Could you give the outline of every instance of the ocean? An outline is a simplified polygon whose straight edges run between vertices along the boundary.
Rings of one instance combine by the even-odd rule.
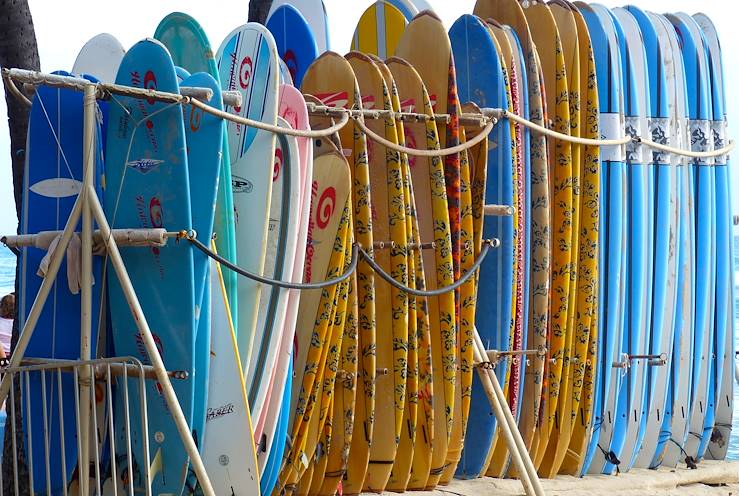
[[[5,247],[0,245],[0,296],[4,295],[13,291],[14,287],[15,263],[15,256]],[[735,383],[734,392],[734,403],[735,407],[733,421],[732,437],[728,454],[729,459],[739,460],[739,389]],[[739,251],[738,249],[734,259],[735,273],[739,274]],[[739,298],[735,302],[736,315],[739,315]],[[737,338],[736,349],[739,349],[739,328],[736,333]],[[736,295],[739,295],[739,279],[737,279],[735,286],[737,289]],[[735,246],[739,247],[739,236],[735,241]]]

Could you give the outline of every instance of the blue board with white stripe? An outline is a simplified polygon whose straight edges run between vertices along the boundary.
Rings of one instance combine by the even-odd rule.
[[[64,229],[82,185],[83,175],[83,95],[76,91],[40,86],[33,100],[30,116],[20,231],[25,234]],[[31,373],[23,390],[23,408],[30,411],[30,416],[23,415],[27,438],[27,454],[32,449],[34,491],[60,495],[76,468],[78,453],[76,438],[76,411],[73,399],[76,389],[74,380],[71,374]],[[66,257],[60,267],[56,281],[49,294],[25,353],[29,358],[80,359],[81,296],[73,293],[69,286],[78,284],[79,273],[70,266]],[[45,251],[32,247],[22,249],[20,260],[19,327],[23,327],[43,281],[37,273]],[[92,332],[90,347],[94,354],[96,349],[103,286],[102,259],[93,256],[92,275],[97,283],[92,286]],[[93,176],[99,189],[103,172],[101,147],[102,137],[98,126],[96,164]],[[46,472],[47,460],[51,460],[49,478]],[[48,432],[48,448],[44,437],[44,429]],[[64,458],[61,449],[62,434],[64,438]],[[60,424],[60,408],[65,422]],[[80,221],[75,229],[79,232],[82,226]]]

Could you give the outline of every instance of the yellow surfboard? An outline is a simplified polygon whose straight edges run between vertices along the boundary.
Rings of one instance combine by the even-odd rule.
[[[370,458],[363,489],[372,492],[382,492],[390,475],[400,434],[405,403],[405,390],[407,359],[408,307],[407,294],[376,276],[375,283],[375,307],[383,310],[376,312],[376,361],[378,370],[387,371],[376,377],[375,396],[383,401],[376,402],[374,416],[375,424],[370,444]],[[374,260],[398,282],[405,286],[408,282],[405,200],[403,187],[400,154],[368,139],[368,158],[370,166],[370,186],[372,198],[373,239],[384,244],[384,248],[376,247],[374,251]],[[392,110],[390,94],[380,71],[367,55],[351,51],[346,57],[352,67],[359,83],[364,109]],[[393,116],[382,119],[370,119],[366,121],[366,126],[387,140],[397,144],[397,131]]]
[[[406,393],[406,399],[398,448],[386,489],[391,490],[405,490],[411,469],[419,415],[425,415],[424,410],[419,414],[419,385],[421,379],[419,357],[427,364],[428,370],[424,371],[424,379],[430,383],[431,379],[430,373],[431,347],[429,325],[428,306],[425,298],[408,295],[408,351]],[[406,212],[406,233],[409,245],[407,256],[409,278],[408,287],[422,289],[426,287],[426,277],[420,247],[420,236],[408,154],[400,153]],[[380,71],[390,92],[393,110],[398,113],[402,110],[399,93],[393,76],[387,65],[377,57],[373,56],[373,60]],[[399,144],[406,146],[405,127],[402,120],[396,118],[396,126]],[[433,410],[428,400],[428,410]]]
[[[351,50],[375,55],[382,59],[393,55],[407,24],[406,18],[398,8],[383,0],[379,0],[366,9],[360,18],[352,39]]]
[[[572,157],[572,192],[573,204],[571,221],[572,229],[568,318],[557,418],[557,428],[552,432],[544,459],[538,470],[545,477],[554,477],[558,472],[570,441],[572,425],[579,408],[580,395],[582,388],[582,376],[588,341],[589,306],[578,308],[577,292],[579,275],[578,269],[580,250],[580,178],[583,158],[582,145],[573,143],[571,147]],[[580,53],[576,22],[572,11],[566,4],[555,1],[548,4],[550,11],[554,17],[561,40],[567,77],[570,114],[570,135],[577,137],[581,135],[580,88]]]
[[[569,142],[554,139],[549,141],[550,167],[550,180],[552,251],[550,314],[550,338],[547,345],[548,371],[547,411],[548,423],[538,430],[538,441],[534,458],[535,466],[539,467],[544,459],[552,430],[560,424],[560,400],[564,401],[560,394],[561,383],[566,382],[565,358],[568,352],[567,337],[574,331],[568,328],[570,299],[570,276],[573,248],[572,244],[573,181],[572,148]],[[542,66],[549,117],[553,122],[555,131],[565,134],[570,134],[570,108],[568,95],[569,91],[565,59],[556,23],[548,6],[540,1],[531,1],[524,10]]]
[[[531,264],[529,291],[530,306],[528,326],[527,348],[543,350],[547,348],[551,267],[551,253],[549,170],[547,143],[544,136],[530,132],[531,197],[530,202],[531,240],[530,244]],[[531,36],[527,19],[518,0],[478,0],[473,12],[483,19],[492,19],[509,26],[518,34],[524,55],[527,74],[530,120],[540,125],[547,125],[546,114],[546,101],[542,98],[543,87],[540,83],[541,65]],[[530,357],[526,370],[519,427],[525,446],[534,452],[535,431],[541,422],[540,410],[543,404],[543,388],[546,384],[545,367],[545,354]],[[509,473],[515,477],[515,467]]]
[[[400,447],[387,488],[394,491],[403,491],[409,487],[423,488],[430,471],[434,430],[434,420],[432,358],[432,332],[440,332],[442,325],[440,320],[445,314],[451,321],[454,304],[452,294],[426,299],[418,299],[417,311],[418,383],[418,406],[415,430],[403,430]],[[432,250],[417,250],[413,251],[417,274],[420,268],[426,276],[424,282],[417,276],[416,287],[432,288],[450,283],[453,278],[449,248],[451,242],[448,223],[434,223],[434,216],[438,215],[440,219],[447,218],[446,193],[443,181],[431,181],[432,175],[443,178],[443,171],[440,159],[408,156],[408,174],[413,194],[414,236],[421,244],[433,239],[436,248]],[[388,67],[397,87],[400,107],[405,112],[419,112],[433,117],[431,104],[422,81],[415,69],[402,59],[393,58],[388,60]],[[422,149],[439,149],[439,143],[435,120],[424,122],[407,122],[403,124],[404,139],[407,146]],[[422,309],[427,313],[427,319],[420,320]]]
[[[354,413],[354,427],[356,435],[352,436],[350,453],[342,485],[345,494],[358,494],[362,489],[369,458],[369,441],[372,437],[374,422],[376,359],[375,346],[376,342],[375,303],[375,276],[370,267],[361,263],[357,270],[357,289],[359,336],[359,352],[361,359],[358,365],[357,389]],[[329,106],[344,108],[362,108],[362,102],[356,78],[349,62],[335,52],[326,52],[313,63],[304,77],[302,91],[313,95]],[[344,154],[349,162],[352,176],[352,199],[355,240],[368,250],[373,247],[371,199],[366,136],[351,124],[342,128],[340,136]]]
[[[393,489],[425,489],[432,466],[433,451],[437,444],[438,435],[446,445],[451,426],[447,420],[451,412],[456,371],[448,366],[456,364],[454,296],[451,292],[440,296],[427,298],[430,332],[419,337],[419,409],[416,435],[410,474],[404,487],[403,480],[408,469],[403,460],[396,459],[397,470],[404,475]],[[454,281],[451,253],[451,236],[443,164],[440,157],[422,157],[408,156],[409,166],[415,198],[420,239],[422,243],[434,242],[434,249],[421,250],[428,290],[451,285]],[[433,117],[432,102],[421,77],[414,67],[401,58],[393,57],[387,63],[397,86],[403,111],[416,112]],[[404,123],[405,140],[409,147],[423,149],[439,149],[440,145],[436,120],[430,119],[424,122],[411,121]],[[433,353],[427,354],[429,339]]]
[[[424,11],[415,17],[407,27],[396,51],[396,55],[405,59],[414,66],[424,81],[438,113],[458,115],[461,111],[456,97],[456,81],[450,41],[441,20],[432,12]],[[455,389],[464,385],[457,385],[457,370],[460,365],[460,320],[462,296],[460,292],[455,292],[456,312],[451,333],[442,336],[443,346],[433,347],[441,351],[434,354],[434,369],[442,372],[443,385],[434,388],[438,400],[436,410],[435,433],[431,471],[424,488],[432,488],[436,486],[447,465],[447,453],[454,428],[455,398]],[[465,206],[462,200],[462,168],[460,155],[448,155],[444,160],[445,181],[452,239],[452,253],[454,273],[457,278],[461,274],[462,244],[463,233],[462,214]],[[452,120],[447,124],[437,123],[442,148],[460,142],[459,121]],[[446,420],[445,424],[439,422],[442,418]],[[471,221],[471,210],[468,214]],[[466,394],[470,394],[471,386]]]
[[[574,362],[573,414],[571,439],[559,472],[574,475],[580,474],[591,427],[594,396],[599,302],[598,298],[599,276],[598,270],[600,203],[600,148],[596,146],[583,146],[581,150],[580,231],[578,273],[576,339],[574,355],[578,360]],[[581,136],[596,139],[600,137],[599,122],[599,103],[594,55],[590,37],[584,18],[577,8],[568,2],[562,4],[573,12],[577,30],[580,66],[580,103],[581,119],[580,128]]]

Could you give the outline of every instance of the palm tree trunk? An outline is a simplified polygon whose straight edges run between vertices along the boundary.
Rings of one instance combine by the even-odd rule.
[[[272,0],[250,0],[249,5],[249,13],[248,22],[257,22],[262,24],[266,23],[267,16],[272,4]]]
[[[0,0],[0,40],[0,67],[40,70],[40,62],[32,17],[27,0]],[[23,176],[24,172],[26,140],[30,111],[5,88],[5,96],[8,112],[8,121],[10,132],[10,137],[13,185],[17,217],[20,222]],[[11,451],[12,430],[10,427],[13,420],[8,419],[4,442],[2,473],[4,494],[14,494],[13,477],[13,457],[18,457],[19,494],[24,495],[29,494],[28,478],[23,441],[24,437],[22,428],[20,390],[16,387],[11,392],[15,401],[16,442],[18,449],[17,455]],[[14,348],[18,338],[18,322],[16,317],[14,324],[11,347]],[[15,289],[18,294],[18,270],[16,267],[16,276]]]

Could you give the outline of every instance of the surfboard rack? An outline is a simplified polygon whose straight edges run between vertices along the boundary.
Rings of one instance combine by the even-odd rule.
[[[171,232],[161,228],[154,229],[112,229],[112,237],[119,246],[132,247],[136,246],[149,247],[164,247],[171,238],[180,239],[182,231]],[[8,235],[0,237],[0,243],[8,247],[16,248],[31,247],[47,250],[54,239],[62,235],[63,231],[43,231],[35,234],[17,235]],[[104,238],[101,230],[96,230],[92,232],[94,246],[104,245]]]
[[[51,493],[52,474],[69,474],[74,464],[80,472],[85,469],[88,479],[82,479],[78,471],[67,489],[74,494],[81,494],[83,484],[97,494],[113,494],[111,490],[104,490],[106,480],[117,479],[116,475],[135,465],[134,450],[143,450],[146,462],[138,475],[137,490],[140,484],[149,487],[153,471],[149,464],[148,422],[146,406],[148,389],[156,375],[150,376],[153,369],[134,357],[117,357],[89,360],[66,360],[33,358],[23,359],[19,365],[0,368],[3,383],[9,383],[11,392],[6,401],[8,416],[6,428],[11,434],[13,480],[8,485],[15,494]],[[65,457],[67,443],[76,443],[78,452],[82,453],[83,440],[90,443],[83,464]],[[133,444],[130,435],[131,426],[140,421],[143,436],[138,447]],[[66,396],[57,392],[64,391],[63,383],[74,383],[74,395]],[[134,484],[132,479],[118,491],[134,495]],[[125,426],[123,438],[114,436],[114,415],[116,424]],[[43,394],[31,396],[30,383],[39,384]],[[45,474],[44,487],[33,486],[40,479],[33,475]],[[45,450],[45,457],[34,457],[32,452],[40,447]],[[33,460],[45,459],[45,466],[33,468]],[[114,399],[114,387],[119,387],[123,398]],[[64,423],[64,415],[72,415],[75,421]],[[137,399],[129,395],[129,389],[138,391]],[[134,420],[136,412],[141,412],[140,420]],[[119,408],[114,408],[114,401],[118,402]],[[179,374],[170,372],[174,379]],[[140,490],[148,495],[152,492]],[[26,467],[21,460],[26,460]]]
[[[425,122],[431,120],[430,116],[424,113],[404,112],[395,112],[387,110],[348,109],[316,104],[312,102],[305,102],[309,115],[322,116],[339,117],[348,113],[352,118],[379,119],[386,119],[391,118],[405,122]],[[488,117],[483,114],[462,113],[459,117],[460,124],[467,126],[485,127],[492,117]],[[449,114],[434,114],[433,118],[436,122],[440,122],[446,124],[450,123],[452,118]]]
[[[514,350],[505,351],[493,350],[495,349],[486,350],[487,362],[494,365],[504,360],[513,359],[524,356],[526,357],[531,356],[546,356],[546,348],[542,349]]]
[[[109,373],[115,377],[141,377],[156,380],[156,373],[153,367],[148,365],[144,365],[138,366],[133,363],[123,363],[101,362],[91,364],[94,376],[96,381],[104,381]],[[79,361],[40,358],[24,358],[21,363],[21,367],[25,367],[28,371],[39,370],[45,367],[53,366],[57,369],[63,372],[74,372],[75,368],[79,366]],[[173,371],[167,371],[167,375],[172,379],[185,380],[189,378],[188,370]],[[135,360],[135,357],[124,357],[129,360]]]
[[[667,356],[666,352],[661,354],[652,354],[636,355],[622,354],[622,361],[614,362],[612,366],[615,368],[627,369],[632,366],[632,362],[640,360],[647,360],[649,366],[664,366],[667,362]]]
[[[84,121],[83,142],[83,180],[64,229],[59,235],[58,248],[50,256],[49,266],[20,333],[9,365],[0,382],[0,403],[6,400],[12,387],[15,373],[20,366],[47,299],[53,288],[68,247],[81,220],[81,313],[79,370],[75,375],[79,401],[77,405],[79,460],[89,460],[92,413],[95,407],[92,394],[95,389],[91,364],[92,308],[92,283],[93,225],[97,224],[114,274],[118,279],[140,337],[142,347],[148,357],[157,382],[157,390],[167,406],[189,459],[193,471],[205,496],[215,496],[213,488],[172,384],[172,378],[166,369],[122,257],[116,240],[97,196],[94,172],[96,165],[96,139],[98,116],[97,100],[109,94],[181,104],[199,101],[183,95],[145,89],[97,83],[75,77],[55,75],[19,69],[2,69],[2,76],[11,92],[28,103],[28,98],[19,91],[13,82],[64,88],[83,92]],[[86,496],[90,494],[90,468],[87,462],[78,465],[79,494]],[[144,455],[149,459],[148,430],[145,399],[141,409]],[[143,493],[151,495],[151,471],[156,468],[144,463]],[[140,391],[145,392],[144,380],[147,373],[142,369]],[[29,425],[25,435],[32,437],[32,429]],[[33,474],[32,461],[29,458],[29,470]],[[135,494],[132,480],[129,493]],[[133,467],[133,459],[129,456],[129,467]],[[128,368],[124,368],[124,375],[128,375]],[[17,455],[14,460],[17,473]],[[47,460],[47,475],[50,468]]]

